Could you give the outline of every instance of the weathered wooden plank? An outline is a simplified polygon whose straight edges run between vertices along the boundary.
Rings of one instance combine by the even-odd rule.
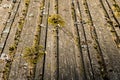
[[[98,67],[99,69],[99,65],[97,64],[96,55],[97,52],[94,48],[94,42],[93,44],[94,41],[91,36],[90,26],[87,24],[89,23],[88,18],[86,14],[86,10],[84,6],[84,2],[80,0],[79,1],[81,12],[82,18],[82,22],[80,21],[83,26],[81,26],[79,27],[80,31],[82,29],[83,30],[84,28],[84,30],[83,32],[82,30],[80,34],[82,38],[81,41],[81,43],[84,55],[83,53],[84,57],[85,65],[85,67],[87,75],[88,80],[90,79],[91,80],[95,80],[93,79],[98,80],[102,80],[100,74]],[[78,20],[81,20],[81,16],[80,18],[79,13],[77,13],[78,17]],[[86,43],[85,40],[85,36],[83,35],[86,35]]]
[[[2,77],[3,75],[2,74],[3,74],[4,68],[6,63],[6,59],[9,59],[8,53],[9,54],[9,47],[12,45],[13,42],[14,42],[14,36],[17,28],[16,26],[16,23],[17,23],[19,18],[18,16],[15,17],[15,22],[13,23],[10,33],[9,34],[8,40],[6,41],[6,45],[4,46],[4,49],[2,53],[2,57],[4,53],[7,57],[4,58],[4,57],[3,57],[3,60],[5,60],[5,62],[3,64],[0,64],[2,66],[1,69],[2,69],[1,74],[0,73],[1,77],[0,78],[1,78],[1,80],[2,80]],[[15,9],[13,9],[13,12],[17,7],[19,3],[16,4]],[[21,10],[19,9],[19,11],[17,12],[18,15],[20,13]],[[14,16],[13,13],[11,14],[12,15],[12,18]],[[4,45],[4,43],[2,43]],[[8,58],[7,58],[8,57]]]
[[[37,16],[39,16],[38,11],[39,13],[39,1],[37,1],[31,0],[29,5],[28,12],[26,17],[26,21],[21,34],[21,39],[20,37],[21,43],[20,41],[17,49],[15,58],[11,69],[11,73],[9,79],[12,80],[13,80],[13,78],[17,80],[27,80],[30,76],[29,70],[30,72],[29,64],[23,57],[22,55],[26,54],[25,53],[26,46],[27,47],[32,47],[34,39],[35,34],[37,27],[38,23],[37,22],[39,21],[37,21],[39,17]]]
[[[0,29],[0,33],[2,36],[2,31],[3,31],[5,26],[7,22],[8,21],[9,21],[10,12],[12,11],[12,7],[14,4],[13,5],[11,1],[3,1],[1,5],[0,3],[0,12],[1,10],[0,18],[0,22],[1,26]]]
[[[19,0],[14,4],[10,1],[4,0],[0,0],[0,22],[1,26],[0,27],[0,47],[1,51],[0,64],[0,80],[120,80],[120,51],[119,47],[120,41],[120,28],[115,26],[120,24],[120,18],[113,15],[112,8],[115,2],[119,5],[120,0],[31,0],[28,8],[26,1],[30,1],[28,0],[21,0],[20,6],[17,12],[16,9],[18,5],[20,0]],[[65,26],[55,26],[48,24],[48,20],[49,16],[54,14],[58,14],[63,18],[65,22]],[[37,57],[37,61],[31,64],[26,60],[24,56],[27,47],[31,48],[34,47],[36,51],[32,53],[34,54],[30,60],[35,60]],[[37,48],[38,46],[42,47],[41,57],[38,59],[39,53]],[[20,23],[24,24],[22,24],[20,28]],[[7,9],[3,9],[2,6],[5,8]],[[10,55],[11,51],[13,54]],[[14,17],[14,22],[13,20]]]
[[[82,71],[83,68],[80,57],[80,55],[81,57],[80,52],[77,46],[76,46],[77,44],[75,42],[76,36],[72,36],[77,34],[75,34],[76,31],[74,27],[77,27],[73,24],[75,23],[72,17],[75,16],[72,13],[72,0],[66,1],[62,0],[64,1],[59,1],[59,7],[58,7],[60,15],[64,18],[62,19],[65,19],[65,26],[62,27],[59,31],[59,52],[60,50],[59,55],[59,64],[60,74],[59,72],[60,78],[58,79],[63,80],[83,80],[83,76],[84,76]],[[67,5],[67,6],[64,5],[68,4]]]
[[[96,5],[99,5],[99,1],[98,3],[96,0],[95,5],[91,5],[92,3],[93,2],[88,0],[89,8],[91,13],[92,19],[93,17],[93,22],[96,27],[95,27],[97,32],[98,38],[98,40],[100,44],[101,49],[103,53],[103,58],[104,58],[107,70],[109,79],[111,80],[115,79],[118,80],[119,78],[117,75],[119,74],[116,72],[113,71],[115,70],[111,71],[111,70],[115,68],[111,65],[112,63],[112,61],[111,61],[114,54],[113,55],[113,51],[112,51],[109,49],[108,50],[108,46],[109,44],[109,48],[115,48],[114,49],[114,53],[118,54],[118,56],[119,56],[118,52],[119,54],[119,50],[115,45],[113,40],[112,42],[112,38],[109,31],[107,27],[105,27],[105,21],[104,20],[106,19],[102,18],[105,16],[99,11],[103,11]],[[119,64],[115,65],[118,66],[119,66]],[[99,16],[100,16],[101,16],[100,18]],[[98,16],[99,18],[98,20]],[[106,34],[108,35],[105,35]],[[109,54],[106,54],[107,53]]]
[[[85,20],[86,22],[86,18],[84,9],[82,5],[82,3],[77,0],[75,6],[76,11],[77,21],[76,20],[75,24],[78,25],[79,32],[81,39],[81,43],[80,44],[82,49],[83,57],[85,68],[85,73],[87,77],[87,80],[94,80],[95,78],[94,79],[95,75],[93,66],[92,62],[93,64],[94,57],[91,56],[89,45],[92,45],[92,41],[90,37],[92,36],[90,35],[89,34],[89,29],[85,30],[87,27],[88,26],[84,24],[86,24]],[[93,52],[94,54],[94,49]]]
[[[114,13],[112,1],[111,2],[108,0],[105,1],[107,2],[103,1],[103,3],[109,15],[112,22],[110,23],[112,23],[114,27],[116,32],[117,32],[117,33],[120,38],[120,17],[116,16],[115,11]]]
[[[16,14],[12,12],[15,10],[16,10],[18,4],[14,5],[15,7],[12,7],[13,5],[12,3],[8,4],[7,2],[6,4],[4,0],[4,5],[3,3],[1,9],[4,9],[0,11],[4,13],[1,14],[1,19],[0,23],[1,21],[0,34],[0,54],[1,52],[4,47],[4,45],[6,41],[5,42],[7,34],[11,33],[9,31],[11,26],[13,22],[13,19],[16,17],[14,15]],[[7,7],[6,9],[2,8],[2,7],[6,6],[4,7],[8,6]]]
[[[48,36],[47,38],[48,33],[47,35],[48,29],[47,31],[48,27],[48,22],[47,24],[48,20],[49,10],[49,5],[48,7],[49,3],[49,0],[42,0],[41,2],[43,9],[41,9],[39,10],[43,12],[39,15],[43,16],[41,17],[42,19],[40,23],[41,30],[40,35],[40,43],[39,43],[42,47],[43,45],[44,54],[41,58],[40,61],[39,59],[37,64],[36,71],[36,75],[35,79],[38,80],[45,80],[43,79],[47,80],[46,77],[47,75],[47,78],[51,79],[50,78],[49,74],[48,76],[47,74],[51,73],[50,72],[46,74],[47,71],[49,70],[46,70],[47,64],[47,59],[51,59],[50,58],[46,58],[47,56],[47,49],[46,51],[47,44],[47,40]],[[49,55],[49,50],[48,53]]]
[[[45,65],[44,69],[45,67],[44,74],[43,76],[45,77],[42,79],[47,80],[57,80],[57,75],[58,77],[57,70],[57,61],[56,56],[57,58],[56,47],[56,43],[57,45],[56,40],[55,32],[54,27],[55,26],[50,25],[46,22],[47,24],[46,25],[46,29],[48,29],[44,32],[48,31],[47,32],[46,36],[45,36],[47,40],[46,41],[48,42],[45,42],[46,46],[45,44],[46,50],[45,61]],[[53,16],[51,15],[55,14],[55,0],[50,0],[48,1],[47,0],[47,4],[46,8],[47,7],[46,11],[47,11],[48,14],[49,12],[49,15]],[[46,21],[47,21],[49,16],[47,16]],[[48,8],[49,10],[49,11],[48,13]],[[49,2],[50,1],[50,4]]]
[[[119,24],[120,22],[120,17],[115,15],[113,7],[113,4],[115,4],[115,0],[107,0],[115,16],[118,20]],[[119,7],[120,3],[120,2],[116,2],[116,3]],[[110,10],[109,12],[111,12]],[[107,2],[106,1],[106,3],[107,3]],[[108,8],[108,10],[109,10],[109,9]]]

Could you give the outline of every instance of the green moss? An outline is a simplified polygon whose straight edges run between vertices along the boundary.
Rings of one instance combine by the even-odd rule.
[[[28,6],[30,1],[31,0],[25,0],[25,5]]]
[[[116,17],[120,17],[120,6],[119,8],[118,4],[114,3],[116,4],[113,4],[112,9],[113,10]]]
[[[23,26],[23,24],[19,24],[18,27],[20,32],[22,30]]]
[[[75,40],[74,38],[76,46],[80,46],[79,41],[79,37],[75,37]]]
[[[89,12],[88,9],[85,9],[85,12],[88,13]]]
[[[120,11],[120,6],[119,8],[118,4],[113,4],[113,7],[118,11]]]
[[[32,66],[37,63],[37,60],[42,57],[43,53],[44,54],[43,48],[44,47],[40,46],[35,47],[37,46],[33,46],[31,47],[27,47],[25,48],[25,52],[23,56],[27,62],[28,62],[30,66]]]
[[[14,46],[10,46],[9,49],[10,52],[14,51],[16,47],[13,45]]]
[[[41,2],[40,10],[43,10],[44,8],[43,2],[42,4]]]
[[[65,24],[65,22],[62,17],[58,14],[55,14],[51,15],[48,19],[48,23],[54,26],[55,27],[59,25],[63,27]]]
[[[97,44],[94,44],[93,46],[96,50],[98,46],[97,45]]]
[[[4,69],[3,74],[3,80],[8,80],[9,75],[11,66],[11,63],[12,65],[11,61],[7,61],[7,62]]]
[[[109,30],[112,32],[115,32],[115,30],[113,29]]]
[[[113,23],[111,20],[107,20],[107,24],[108,22],[111,26]]]
[[[55,6],[55,10],[58,10],[58,6],[56,4]]]

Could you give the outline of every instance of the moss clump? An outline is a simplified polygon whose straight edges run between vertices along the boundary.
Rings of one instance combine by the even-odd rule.
[[[56,6],[55,4],[55,10],[59,9],[58,8],[57,4]]]
[[[97,44],[94,44],[93,48],[94,46],[94,49],[97,49],[98,45],[97,47]]]
[[[14,51],[16,48],[16,46],[14,45],[12,46],[10,46],[9,49],[10,52]]]
[[[107,20],[107,24],[108,22],[111,26],[113,23],[111,20]]]
[[[80,46],[79,43],[79,37],[75,37],[75,42],[76,46]]]
[[[41,2],[40,10],[43,10],[44,8],[44,4],[42,3]]]
[[[113,4],[112,9],[113,10],[116,17],[120,17],[120,6],[119,8],[118,4]]]
[[[48,23],[56,27],[56,26],[61,25],[59,26],[64,26],[65,24],[65,22],[62,17],[58,14],[55,14],[51,15],[48,19]]]
[[[11,63],[12,65],[11,61],[8,61],[5,66],[3,73],[3,80],[8,80],[8,78],[10,71]]]
[[[41,58],[44,53],[43,48],[42,46],[36,46],[38,47],[31,46],[33,47],[27,47],[25,48],[25,52],[23,56],[27,62],[28,62],[29,66],[34,66],[34,64],[36,64],[38,59]]]
[[[25,16],[27,12],[27,10],[23,9],[22,11],[22,15]]]
[[[25,0],[25,5],[28,6],[30,1],[31,0]]]

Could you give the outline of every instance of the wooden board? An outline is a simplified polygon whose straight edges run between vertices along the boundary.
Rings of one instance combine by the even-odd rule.
[[[120,0],[31,0],[27,3],[28,0],[16,0],[16,3],[12,3],[12,1],[2,0],[0,2],[0,35],[1,33],[0,40],[0,80],[120,80],[120,17],[115,15],[114,9],[112,9],[115,2],[120,6]],[[65,23],[64,27],[59,25],[55,26],[51,24],[49,24],[48,20],[53,14],[57,14],[61,16]],[[31,66],[28,61],[24,58],[25,51],[27,47],[34,49],[35,47],[35,52],[34,51],[31,59],[35,60],[37,57],[37,61]],[[42,55],[38,58],[39,49],[36,49],[39,45],[43,48],[41,50]],[[22,23],[22,25],[19,24]],[[19,22],[22,21],[24,22]]]

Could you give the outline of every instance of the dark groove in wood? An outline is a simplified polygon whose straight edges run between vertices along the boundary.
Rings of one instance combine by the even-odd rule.
[[[113,17],[117,24],[117,25],[119,28],[120,30],[120,24],[116,17],[115,16],[113,11],[108,1],[109,0],[106,0],[106,2],[110,10],[110,12],[111,12]]]
[[[78,10],[79,10],[79,14],[81,18],[80,22],[81,24],[84,36],[86,45],[87,45],[87,51],[89,60],[92,73],[93,77],[92,75],[92,80],[95,80],[94,72],[92,64],[92,59],[91,58],[89,49],[87,39],[85,30],[84,26],[85,27],[83,24],[83,22],[82,17],[83,19],[82,14],[80,9],[80,5],[78,0],[77,0]]]
[[[44,51],[46,51],[47,43],[47,37],[48,33],[47,35],[48,31],[48,23],[49,11],[50,4],[50,0],[48,2],[48,8],[47,21],[46,27],[45,40],[45,44]],[[45,67],[46,59],[46,54],[45,52],[43,59],[43,63],[42,76],[42,80],[44,80]]]
[[[120,47],[119,45],[120,45],[120,39],[113,25],[113,23],[111,23],[112,22],[111,20],[110,17],[103,3],[103,1],[102,0],[99,0],[100,3],[101,3],[104,13],[107,20],[106,21],[108,22],[109,25],[110,25],[111,29],[112,32],[114,32],[112,33],[113,37],[115,37],[115,39],[114,40],[118,48]],[[113,33],[115,33],[113,34]]]
[[[78,43],[78,47],[81,57],[82,64],[84,77],[83,80],[87,80],[87,77],[85,68],[85,64],[83,55],[82,48],[80,44],[81,44],[81,40],[79,39],[81,39],[79,33],[78,25],[76,24],[73,25],[75,26],[77,33]],[[73,2],[71,2],[73,14],[72,13],[73,19],[73,21],[76,22],[77,20],[76,13],[74,5],[74,0],[71,1]]]
[[[0,57],[3,52],[8,38],[13,24],[17,13],[21,2],[21,0],[20,0],[16,9],[11,23],[9,27],[10,28],[5,40],[4,43],[3,47],[0,53]],[[1,34],[1,38],[2,36],[4,34]],[[10,16],[11,16],[10,14],[9,18],[10,20]],[[7,27],[7,24],[6,25]],[[3,31],[4,31],[4,30],[3,29]]]
[[[105,80],[109,80],[107,71],[105,62],[101,48],[99,43],[97,33],[95,27],[93,23],[92,17],[88,6],[87,0],[84,0],[84,4],[85,2],[84,6],[87,10],[89,12],[86,13],[88,18],[90,21],[90,27],[91,29],[90,30],[92,39],[94,40],[94,44],[96,45],[96,50],[100,58],[101,63],[99,63],[101,69],[99,69],[101,73],[103,79]]]

